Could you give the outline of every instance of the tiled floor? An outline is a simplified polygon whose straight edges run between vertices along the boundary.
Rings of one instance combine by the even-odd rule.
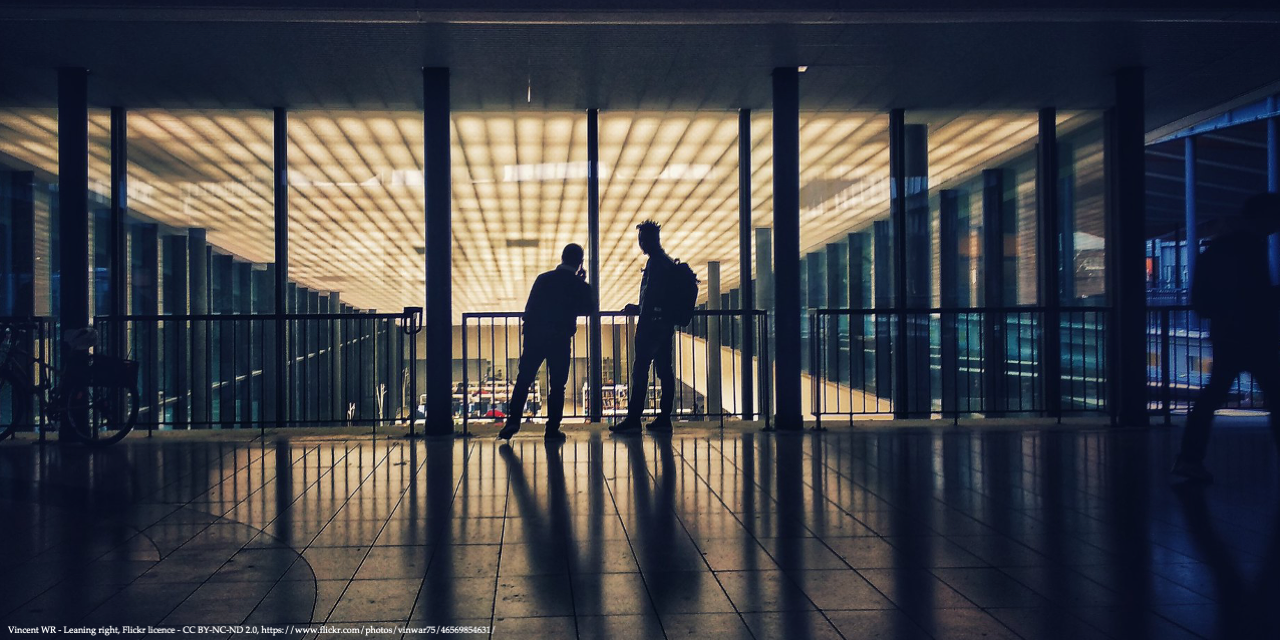
[[[1176,430],[880,429],[787,435],[705,431],[661,438],[578,432],[563,446],[523,437],[504,447],[489,439],[428,440],[310,437],[263,441],[132,437],[118,447],[96,452],[11,442],[0,446],[0,625],[328,625],[336,627],[458,625],[489,627],[498,638],[1067,638],[1276,638],[1280,636],[1280,538],[1277,528],[1277,454],[1269,434],[1256,428],[1219,428],[1210,462],[1220,481],[1205,490],[1171,486],[1166,474]]]

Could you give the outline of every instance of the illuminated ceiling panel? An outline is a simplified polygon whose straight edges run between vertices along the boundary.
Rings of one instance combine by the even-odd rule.
[[[387,310],[422,304],[424,283],[423,129],[420,113],[299,111],[289,114],[291,279],[314,289],[340,292],[343,300],[361,308]],[[519,310],[537,273],[553,268],[565,243],[587,244],[586,114],[579,112],[453,113],[452,170],[454,312]],[[602,307],[615,309],[635,299],[644,258],[635,243],[635,224],[648,218],[663,224],[666,249],[705,277],[707,260],[721,260],[724,291],[738,285],[738,115],[728,112],[602,112],[600,132]],[[206,227],[210,243],[249,262],[273,261],[272,119],[267,111],[140,111],[129,112],[131,208],[138,214],[175,228]],[[808,251],[888,216],[888,126],[883,113],[807,112],[801,118],[802,250]],[[936,188],[1031,148],[1036,129],[1035,113],[911,113],[909,121],[929,124],[930,186]],[[56,174],[56,113],[52,110],[0,110],[0,153],[48,174]],[[752,201],[754,225],[770,226],[772,215],[772,131],[768,112],[752,116]],[[108,180],[107,117],[96,112],[91,118],[91,182],[104,194]],[[1096,116],[1066,112],[1058,118],[1063,132]]]

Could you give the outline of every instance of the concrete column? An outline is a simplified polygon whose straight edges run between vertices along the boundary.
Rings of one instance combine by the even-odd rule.
[[[847,244],[837,243],[827,243],[825,249],[826,267],[825,287],[826,285],[825,308],[847,308],[846,303],[843,299],[846,289],[841,277],[849,272],[841,267],[840,258],[847,250]],[[844,319],[839,316],[832,316],[827,318],[824,339],[826,348],[823,356],[826,360],[824,368],[828,379],[841,382],[845,380],[845,371],[847,367],[840,357],[840,329]]]
[[[1004,175],[1001,169],[983,170],[983,209],[982,306],[986,310],[983,317],[984,392],[984,411],[997,412],[1006,409],[1006,382],[1005,315],[997,310],[1007,303],[1004,297],[1006,285],[1005,271],[1004,190]]]
[[[773,304],[772,235],[770,228],[755,228],[755,261],[756,267],[755,296],[758,309],[766,310],[768,317],[768,329],[771,334],[775,332],[772,312]],[[763,415],[771,415],[773,403],[772,366],[774,351],[774,342],[770,334],[761,341],[764,352],[760,354],[766,365],[761,367],[761,378],[758,385],[758,410]]]
[[[742,321],[743,332],[740,352],[741,356],[741,387],[742,401],[739,406],[744,420],[755,419],[754,403],[756,342],[757,329],[754,317],[746,312],[755,310],[755,298],[752,283],[752,198],[751,125],[750,110],[739,110],[739,135],[738,140],[739,162],[739,227],[740,307],[743,312]]]
[[[722,375],[721,349],[722,345],[721,330],[722,316],[708,316],[707,335],[708,350],[707,359],[706,411],[708,415],[722,414],[723,408],[721,385]],[[718,311],[722,309],[720,267],[719,261],[708,261],[707,310]]]
[[[892,284],[894,280],[893,241],[891,222],[887,220],[878,220],[873,222],[873,266],[872,270],[874,306],[878,313],[874,317],[875,343],[873,352],[874,372],[874,392],[880,399],[891,399],[894,380],[893,327],[894,319],[889,313],[893,307],[894,295]]]
[[[191,416],[192,426],[199,428],[209,428],[211,424],[210,386],[211,382],[209,321],[205,320],[192,320],[191,325]],[[189,304],[191,316],[203,316],[210,313],[209,278],[209,250],[204,229],[188,229]]]
[[[801,429],[803,425],[801,371],[800,231],[799,76],[797,67],[780,67],[773,70],[773,143],[774,213],[773,217],[774,249],[774,304],[776,320],[776,427],[781,430]]]
[[[1036,194],[1038,224],[1039,300],[1045,309],[1041,331],[1041,359],[1043,388],[1046,412],[1051,416],[1060,417],[1062,412],[1061,329],[1060,307],[1061,303],[1060,277],[1062,266],[1059,253],[1060,237],[1057,186],[1058,182],[1058,161],[1055,108],[1040,109],[1038,127]]]
[[[189,428],[191,419],[190,385],[191,381],[190,366],[191,350],[189,338],[190,328],[185,320],[166,322],[164,326],[164,350],[166,361],[164,385],[165,399],[172,399],[172,423],[175,428]],[[173,316],[186,316],[189,312],[189,283],[188,270],[190,249],[188,237],[180,235],[164,236],[163,314]]]
[[[589,316],[588,331],[588,383],[589,387],[587,412],[589,422],[599,422],[603,420],[602,367],[601,320],[598,307],[600,296],[600,251],[599,170],[599,109],[589,109],[587,113],[588,191],[588,203],[589,279],[597,312]]]
[[[289,348],[291,341],[288,324],[284,317],[288,310],[289,295],[288,286],[289,274],[288,205],[288,125],[287,110],[278,107],[273,112],[274,238],[274,265],[270,272],[273,277],[273,335],[268,340],[275,349],[271,354],[274,378],[268,378],[273,384],[274,397],[269,404],[273,407],[275,424],[279,428],[284,427],[290,418],[292,402],[289,390],[289,374],[293,370]]]
[[[1130,427],[1148,424],[1147,395],[1145,249],[1145,135],[1144,74],[1141,68],[1124,68],[1116,74],[1115,106],[1112,113],[1110,145],[1107,151],[1111,156],[1109,175],[1112,181],[1113,197],[1109,198],[1108,279],[1108,295],[1113,304],[1113,330],[1108,331],[1110,350],[1108,377],[1112,386],[1108,401],[1119,424]]]
[[[130,313],[136,315],[155,315],[159,314],[157,289],[158,279],[159,242],[157,225],[150,223],[132,224],[129,256],[119,262],[128,266],[132,273],[132,307],[127,310],[122,308],[119,314]],[[141,379],[138,391],[138,424],[155,424],[162,421],[158,404],[159,394],[158,350],[159,344],[158,322],[139,322],[127,328],[132,330],[132,356],[139,364]],[[123,323],[119,323],[122,329],[112,339],[119,339],[125,336]],[[165,329],[176,328],[177,323],[165,323]],[[116,300],[123,301],[127,297],[122,295]]]
[[[847,238],[848,246],[849,284],[848,305],[851,310],[864,310],[870,308],[872,303],[871,291],[872,287],[872,249],[870,236],[866,231],[849,234]],[[855,314],[851,316],[849,329],[851,356],[849,382],[852,387],[858,389],[865,389],[867,381],[867,355],[866,332],[867,316],[859,314]]]
[[[454,427],[452,413],[452,347],[453,331],[451,263],[450,127],[449,70],[445,68],[425,68],[424,73],[425,214],[426,292],[425,319],[427,374],[427,414],[423,431],[429,435],[451,434]]]
[[[284,404],[279,400],[284,396],[277,387],[277,382],[283,379],[283,358],[279,357],[278,343],[282,334],[278,330],[278,324],[274,319],[271,323],[263,322],[256,325],[262,328],[262,335],[257,345],[260,351],[261,381],[255,388],[260,406],[260,420],[265,424],[281,425]],[[274,315],[277,313],[276,290],[277,266],[269,263],[264,269],[254,272],[255,282],[255,313]]]
[[[927,125],[903,125],[902,129],[902,161],[898,168],[903,172],[901,206],[897,213],[903,217],[903,222],[894,229],[903,235],[895,240],[895,250],[903,254],[895,262],[896,272],[904,275],[895,283],[897,304],[903,311],[929,309],[931,300],[931,273],[932,257],[928,183]],[[907,418],[928,418],[931,412],[930,321],[926,313],[901,314],[898,320],[900,344],[895,351],[896,382],[895,416]]]
[[[211,357],[216,358],[217,370],[213,383],[218,385],[217,392],[214,396],[217,409],[217,421],[219,428],[226,429],[234,428],[237,415],[235,408],[235,355],[234,342],[235,332],[233,323],[223,320],[212,324],[210,333],[214,344]],[[231,255],[213,254],[210,261],[211,289],[211,307],[215,314],[228,315],[234,312],[234,288],[232,259]]]
[[[1267,120],[1267,175],[1269,192],[1280,192],[1280,117],[1272,117]],[[1270,237],[1269,244],[1273,283],[1280,282],[1280,234],[1274,234]],[[1269,111],[1273,113],[1277,110],[1277,101],[1274,96],[1268,99]],[[1189,241],[1187,246],[1192,246]]]
[[[0,314],[21,317],[35,315],[34,277],[35,273],[35,252],[34,173],[26,171],[15,171],[0,175],[0,234],[0,268],[3,277],[0,283]],[[34,399],[30,394],[13,394],[11,411],[16,415],[27,415],[27,424],[37,424]],[[27,379],[34,379],[33,365],[28,362],[17,362],[17,373]],[[25,343],[34,337],[20,334],[14,336],[15,340]]]
[[[236,321],[235,350],[235,374],[237,378],[235,384],[239,426],[247,429],[254,421],[253,406],[254,368],[252,364],[252,346],[256,335],[261,329],[256,323],[246,320]],[[233,266],[235,279],[236,297],[235,313],[245,315],[253,313],[253,264],[246,262],[235,262]]]
[[[948,310],[943,312],[940,319],[941,390],[940,395],[943,418],[952,415],[960,408],[960,389],[965,388],[960,382],[962,375],[959,365],[959,343],[960,325],[967,317],[957,311],[967,300],[967,295],[961,296],[967,284],[963,276],[968,270],[961,270],[960,247],[962,240],[960,218],[960,204],[963,194],[955,190],[942,190],[939,194],[939,267],[940,301],[941,307]]]
[[[82,68],[59,68],[58,73],[58,129],[59,233],[57,266],[59,270],[58,318],[62,332],[88,327],[90,322],[88,174],[87,70]],[[70,430],[59,430],[59,439],[71,439]],[[87,408],[77,421],[87,422]],[[64,359],[63,366],[80,366]]]
[[[1187,277],[1187,285],[1189,290],[1198,259],[1199,245],[1197,202],[1197,193],[1196,148],[1194,136],[1187,136],[1184,140],[1184,222],[1186,229],[1186,240],[1187,252],[1186,257]]]

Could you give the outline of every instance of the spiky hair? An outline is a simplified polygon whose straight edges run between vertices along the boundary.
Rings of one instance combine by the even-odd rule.
[[[639,223],[636,228],[644,235],[651,235],[657,237],[661,228],[659,224],[652,220],[649,220]]]

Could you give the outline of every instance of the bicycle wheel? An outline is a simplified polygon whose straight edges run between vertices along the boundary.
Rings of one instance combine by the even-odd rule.
[[[112,387],[94,386],[90,387],[79,387],[69,390],[65,398],[62,419],[63,426],[71,431],[74,436],[91,446],[104,446],[113,444],[126,436],[133,427],[137,416],[137,393],[134,387]]]
[[[23,425],[33,398],[26,388],[10,374],[0,375],[0,441],[9,438]]]

